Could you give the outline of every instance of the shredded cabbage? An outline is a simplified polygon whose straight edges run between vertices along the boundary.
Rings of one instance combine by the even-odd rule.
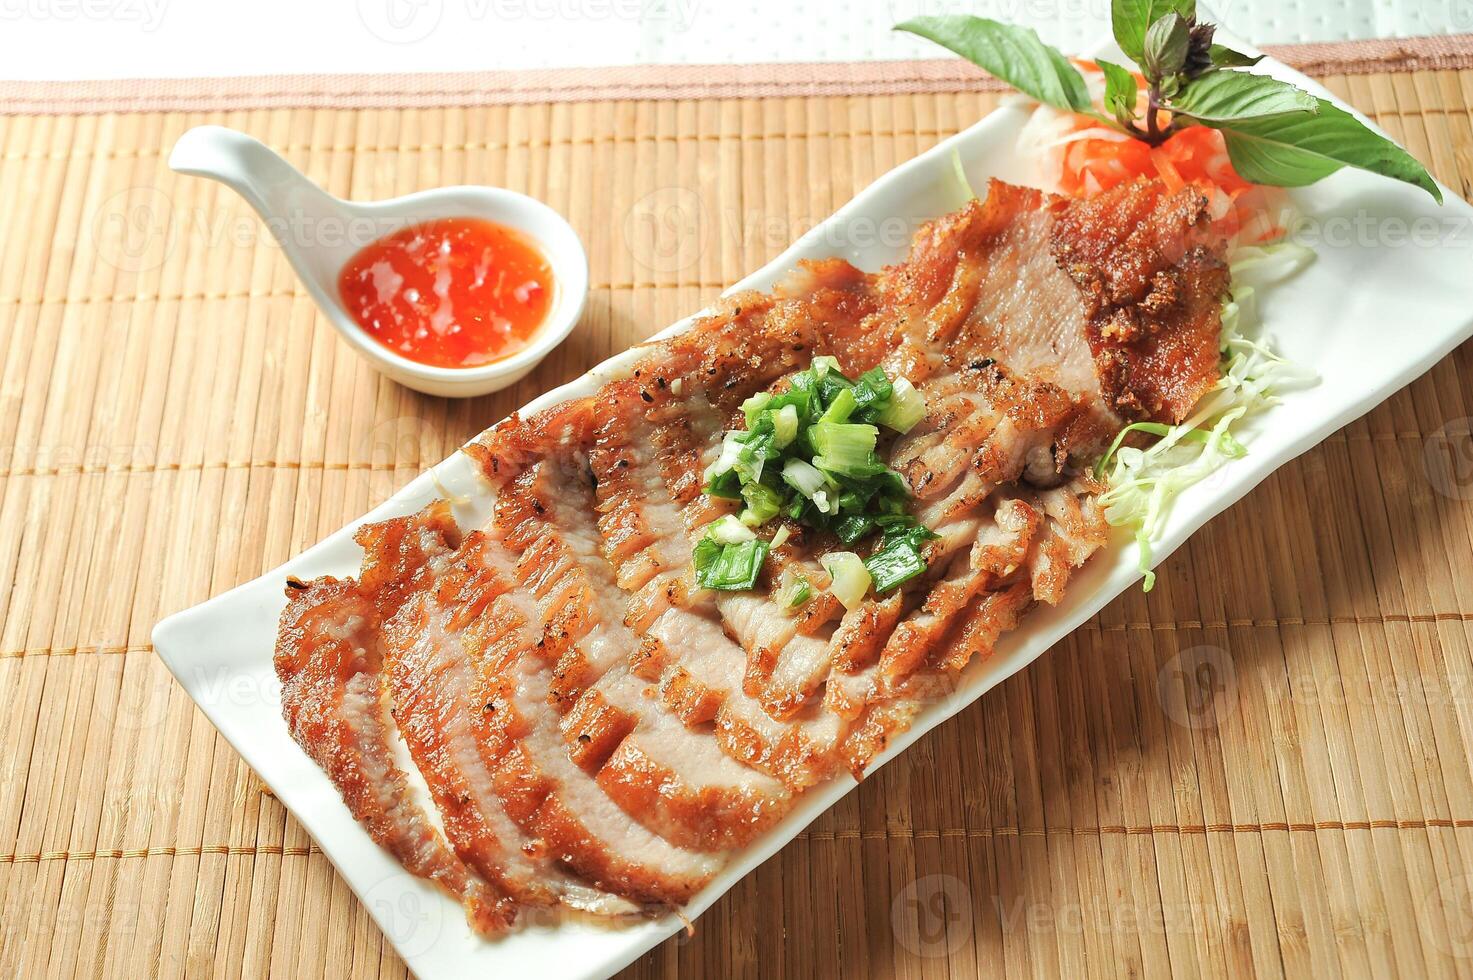
[[[1145,592],[1154,586],[1155,576],[1151,569],[1151,544],[1158,536],[1176,496],[1248,451],[1233,431],[1242,420],[1278,402],[1277,393],[1292,385],[1313,383],[1317,376],[1280,358],[1264,340],[1255,338],[1257,324],[1253,301],[1258,288],[1292,275],[1314,258],[1312,250],[1296,243],[1284,242],[1261,246],[1239,246],[1229,252],[1231,287],[1222,309],[1221,346],[1221,377],[1197,404],[1191,416],[1178,425],[1139,424],[1130,428],[1161,436],[1146,449],[1120,445],[1120,438],[1096,464],[1095,473],[1110,487],[1100,498],[1110,525],[1134,528]]]

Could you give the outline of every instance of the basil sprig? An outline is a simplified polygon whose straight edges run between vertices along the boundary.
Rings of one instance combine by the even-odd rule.
[[[1441,204],[1442,193],[1425,168],[1403,149],[1332,104],[1279,79],[1236,69],[1250,68],[1260,60],[1213,42],[1214,25],[1196,21],[1195,0],[1112,0],[1112,27],[1117,45],[1138,66],[1146,82],[1147,97],[1144,112],[1139,109],[1139,85],[1130,71],[1109,61],[1098,62],[1105,76],[1103,112],[1092,104],[1082,75],[1062,53],[1040,41],[1035,31],[972,16],[926,16],[900,23],[895,29],[920,35],[958,54],[1043,104],[1086,116],[1156,146],[1181,129],[1197,124],[1221,130],[1234,168],[1243,178],[1259,184],[1294,187],[1310,184],[1348,166],[1419,186]]]

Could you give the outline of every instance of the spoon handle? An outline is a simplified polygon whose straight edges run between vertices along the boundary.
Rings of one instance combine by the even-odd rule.
[[[341,221],[348,219],[348,209],[344,202],[326,192],[262,142],[241,132],[218,126],[208,125],[191,128],[178,139],[169,157],[169,165],[175,172],[209,178],[222,182],[240,194],[262,218],[280,241],[289,229],[300,224],[329,218]]]

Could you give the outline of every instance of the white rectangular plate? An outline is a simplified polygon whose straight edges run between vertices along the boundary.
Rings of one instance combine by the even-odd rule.
[[[161,622],[152,636],[158,654],[213,723],[310,832],[421,980],[467,976],[606,977],[683,927],[674,915],[613,929],[576,921],[534,926],[493,942],[471,934],[458,906],[432,887],[406,874],[355,822],[330,782],[289,737],[282,718],[271,656],[286,577],[356,574],[361,554],[351,537],[359,524],[414,512],[447,490],[470,499],[456,512],[464,527],[485,520],[491,497],[459,452],[355,522],[281,567],[252,582]],[[1465,301],[1473,263],[1473,209],[1449,190],[1441,209],[1421,190],[1348,169],[1292,196],[1321,232],[1313,264],[1267,297],[1262,307],[1263,328],[1283,355],[1316,371],[1321,383],[1291,394],[1248,426],[1249,454],[1179,498],[1154,552],[1158,561],[1275,470],[1407,384],[1473,333],[1473,305]],[[952,164],[954,151],[979,189],[989,176],[1027,183],[1027,171],[1013,147],[1028,110],[1011,105],[885,175],[771,263],[732,288],[768,290],[800,259],[840,255],[870,271],[902,257],[898,236],[874,234],[899,215],[912,224],[943,214],[959,204]],[[1048,649],[1138,579],[1136,549],[1123,539],[1093,560],[1071,585],[1063,605],[1034,611],[987,662],[973,664],[957,691],[930,706],[878,761],[884,763]],[[751,847],[686,909],[693,919],[857,784],[845,778],[811,791],[788,818]],[[632,363],[627,352],[525,407],[531,412],[588,393]],[[1331,93],[1277,62],[1263,61],[1261,69],[1329,99]],[[671,326],[662,336],[685,330],[692,318]]]

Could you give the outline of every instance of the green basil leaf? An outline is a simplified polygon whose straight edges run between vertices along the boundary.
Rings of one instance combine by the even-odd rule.
[[[1291,187],[1309,185],[1348,165],[1420,187],[1441,203],[1442,193],[1423,166],[1400,147],[1365,126],[1353,116],[1324,100],[1317,100],[1318,111],[1206,123],[1223,131],[1233,167],[1244,178],[1255,183]]]
[[[1190,44],[1190,27],[1186,19],[1173,11],[1167,13],[1150,25],[1145,35],[1143,56],[1139,63],[1147,80],[1159,81],[1179,74],[1185,67]]]
[[[1210,47],[1210,55],[1213,65],[1219,68],[1251,67],[1256,64],[1262,59],[1263,55],[1250,56],[1222,45],[1213,43]]]
[[[1170,102],[1169,107],[1175,112],[1206,122],[1220,122],[1298,112],[1315,113],[1319,103],[1315,97],[1292,85],[1269,76],[1233,71],[1213,71],[1186,84]]]
[[[968,15],[919,17],[900,24],[894,28],[926,38],[962,56],[1027,95],[1049,106],[1069,111],[1084,112],[1091,108],[1089,92],[1081,74],[1059,51],[1043,43],[1035,31]]]
[[[1135,118],[1138,98],[1138,83],[1133,73],[1123,67],[1098,58],[1097,63],[1104,73],[1106,85],[1104,103],[1106,110],[1124,121]]]
[[[1185,18],[1195,17],[1195,0],[1113,0],[1111,7],[1112,30],[1117,44],[1126,55],[1138,64],[1143,64],[1145,36],[1151,25],[1170,12],[1175,12]]]

